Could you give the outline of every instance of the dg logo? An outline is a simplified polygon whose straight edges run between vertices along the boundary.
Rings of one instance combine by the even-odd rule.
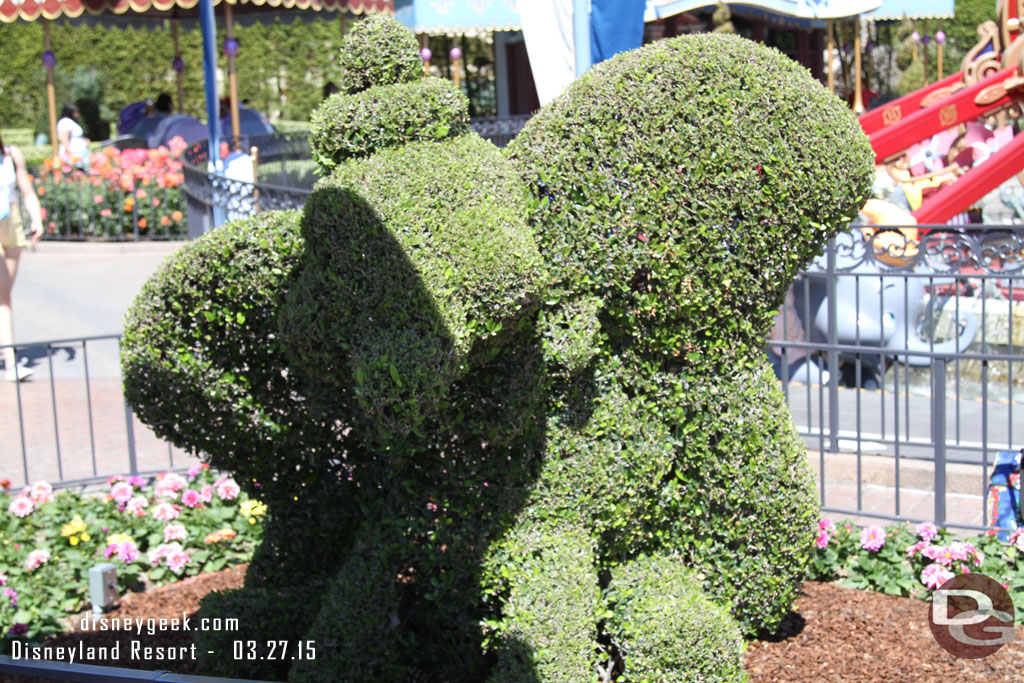
[[[954,656],[967,659],[980,659],[992,655],[1004,645],[1014,640],[1014,607],[1011,597],[1001,584],[985,575],[974,573],[955,576],[936,589],[933,595],[929,619],[931,631],[939,645]]]

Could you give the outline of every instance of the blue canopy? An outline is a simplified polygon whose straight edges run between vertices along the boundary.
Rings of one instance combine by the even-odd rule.
[[[900,19],[905,17],[911,19],[949,18],[954,17],[954,0],[882,0],[881,6],[868,17],[874,20]]]

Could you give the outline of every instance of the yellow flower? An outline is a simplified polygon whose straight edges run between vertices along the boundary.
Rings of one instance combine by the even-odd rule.
[[[79,537],[77,536],[70,536],[68,540],[69,540],[70,545],[75,546],[79,543]]]
[[[256,519],[252,517],[251,516],[248,520],[249,524],[252,525],[256,524]]]
[[[80,516],[76,515],[70,523],[63,524],[61,528],[61,534],[63,537],[67,537],[75,535],[85,531],[86,525]]]
[[[92,539],[91,538],[90,534],[84,532],[80,535],[81,541],[86,542],[87,542]]]
[[[267,506],[261,502],[253,499],[249,499],[242,503],[239,507],[240,514],[244,517],[261,517],[267,512]]]
[[[133,539],[128,535],[124,533],[119,533],[108,536],[107,543],[109,544],[107,545],[120,543],[125,542],[133,542]]]

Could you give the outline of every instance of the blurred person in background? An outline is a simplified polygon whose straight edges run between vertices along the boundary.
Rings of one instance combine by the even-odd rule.
[[[70,102],[64,106],[56,127],[59,144],[59,155],[61,159],[71,165],[87,169],[89,164],[89,139],[84,136],[84,131],[79,121],[80,116],[78,106]]]
[[[32,184],[23,155],[17,147],[5,147],[0,134],[0,262],[0,342],[0,346],[14,344],[14,332],[12,302],[12,292],[22,249],[30,244],[26,238],[22,228],[20,205],[24,205],[29,217],[32,235],[31,243],[37,242],[43,233],[41,206]],[[8,381],[22,381],[33,373],[29,368],[17,366],[15,350],[10,346],[2,349],[5,371],[4,378]]]

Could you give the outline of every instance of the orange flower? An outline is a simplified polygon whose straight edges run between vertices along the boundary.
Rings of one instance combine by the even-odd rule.
[[[45,185],[38,187],[37,189],[37,194],[40,195],[45,195],[46,193],[46,189]]]
[[[171,216],[174,221],[181,221],[183,217],[182,211],[176,210],[172,212]]]
[[[142,218],[138,220],[138,225],[140,229],[144,229],[147,227],[148,223],[146,219]]]
[[[130,196],[125,199],[124,206],[124,211],[128,212],[132,211],[135,203],[135,199]]]
[[[171,223],[171,219],[167,215],[163,215],[162,217],[161,215],[160,221],[161,225],[165,227],[169,225]]]

